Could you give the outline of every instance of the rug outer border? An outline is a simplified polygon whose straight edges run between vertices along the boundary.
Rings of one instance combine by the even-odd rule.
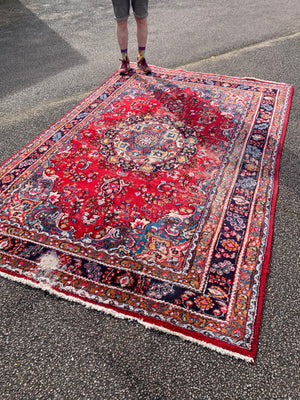
[[[254,363],[257,352],[259,331],[262,317],[263,303],[268,274],[272,248],[272,243],[273,239],[276,205],[279,186],[279,173],[280,161],[283,148],[289,116],[292,101],[293,93],[294,89],[292,85],[282,83],[270,82],[271,83],[289,86],[290,90],[288,102],[287,107],[285,111],[285,117],[282,129],[281,139],[276,156],[275,166],[274,171],[274,178],[272,199],[271,203],[270,212],[270,222],[268,238],[264,259],[262,267],[260,283],[260,289],[258,298],[257,315],[254,326],[254,333],[252,349],[251,351]],[[258,81],[263,83],[266,81]]]
[[[138,316],[133,312],[120,309],[114,306],[95,302],[73,293],[67,293],[62,291],[57,288],[44,284],[28,277],[26,278],[10,271],[8,272],[4,270],[0,266],[0,276],[15,282],[24,284],[35,289],[39,289],[63,299],[80,304],[88,308],[96,310],[120,319],[125,319],[138,322],[146,328],[153,329],[169,334],[180,337],[182,339],[195,343],[224,355],[228,355],[254,364],[255,357],[247,355],[250,351],[241,349],[232,345],[216,340],[218,339],[207,338],[201,334],[195,334],[187,335],[185,330],[178,327],[175,330],[172,324],[165,322],[158,323],[153,317]]]

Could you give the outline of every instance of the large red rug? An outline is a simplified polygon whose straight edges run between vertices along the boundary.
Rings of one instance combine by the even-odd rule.
[[[0,241],[1,275],[14,279],[119,316],[135,319],[149,326],[195,341],[219,351],[252,361],[255,357],[262,302],[270,252],[280,152],[286,127],[292,92],[291,85],[164,69],[153,67],[153,76],[145,76],[134,71],[126,78],[115,74],[71,111],[1,166]]]

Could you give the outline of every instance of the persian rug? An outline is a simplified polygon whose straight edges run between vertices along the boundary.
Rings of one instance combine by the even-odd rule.
[[[123,78],[116,73],[72,110],[1,166],[0,241],[1,275],[118,316],[137,320],[145,325],[186,338],[221,352],[251,361],[255,358],[263,297],[271,246],[272,229],[278,180],[279,158],[287,122],[293,89],[290,85],[152,67],[152,76],[146,76],[136,71],[133,63],[133,71]]]

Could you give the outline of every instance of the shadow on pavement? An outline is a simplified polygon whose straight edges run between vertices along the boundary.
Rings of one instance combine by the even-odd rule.
[[[19,1],[15,0],[0,0],[0,51],[1,55],[0,70],[0,98],[14,93],[23,88],[31,86],[38,82],[43,80],[49,76],[54,75],[75,65],[85,63],[86,59],[78,52],[74,49],[55,32],[39,19]]]

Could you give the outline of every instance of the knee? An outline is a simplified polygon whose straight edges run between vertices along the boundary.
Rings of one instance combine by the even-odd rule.
[[[136,24],[141,27],[143,26],[147,26],[147,17],[141,18],[139,18],[135,16]]]
[[[117,25],[118,29],[122,30],[127,29],[127,21],[128,21],[126,18],[125,20],[117,21]]]

